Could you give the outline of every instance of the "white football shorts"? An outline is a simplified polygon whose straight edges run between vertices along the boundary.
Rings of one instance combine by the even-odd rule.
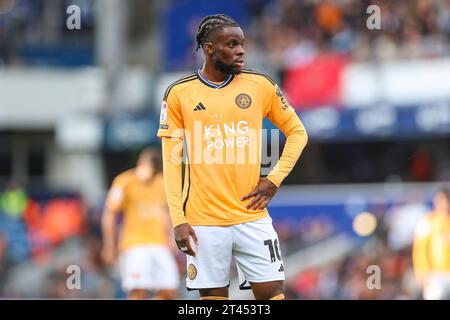
[[[122,281],[122,287],[127,292],[135,289],[154,290],[178,290],[180,281],[178,269],[175,258],[171,252],[167,247],[159,245],[142,245],[129,248],[120,255],[120,270]]]
[[[435,273],[430,276],[427,280],[423,290],[423,298],[426,300],[450,300],[450,273]]]
[[[195,257],[187,255],[187,272],[186,285],[189,290],[209,288],[219,288],[229,286],[229,278],[231,261],[234,256],[238,268],[240,289],[250,289],[249,282],[259,283],[285,279],[283,263],[277,234],[273,227],[271,218],[267,217],[258,220],[226,227],[208,226],[193,226],[199,241],[198,248],[194,244]]]

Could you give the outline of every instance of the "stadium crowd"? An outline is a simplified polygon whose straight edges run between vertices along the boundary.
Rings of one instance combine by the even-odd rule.
[[[450,55],[450,3],[445,0],[422,0],[400,1],[378,0],[329,0],[319,1],[307,0],[303,1],[287,0],[246,0],[245,3],[249,16],[250,25],[246,27],[248,54],[255,65],[282,70],[287,66],[304,61],[321,52],[332,52],[345,54],[351,61],[398,59],[430,58]],[[46,43],[52,45],[65,43],[64,37],[68,36],[58,24],[64,24],[63,18],[52,21],[54,12],[64,15],[63,2],[58,5],[46,6],[46,1],[16,0],[16,9],[10,12],[0,11],[0,65],[9,64],[23,64],[21,56],[31,52],[28,47],[32,48]],[[80,43],[92,38],[95,21],[93,1],[82,1],[83,9],[83,28],[75,35],[70,35],[70,39]],[[370,5],[379,5],[381,16],[381,29],[376,32],[367,28],[366,22],[372,11],[368,14],[367,9]]]
[[[280,0],[260,5],[266,1],[248,0],[252,20],[247,37],[251,39],[251,43],[261,45],[261,52],[268,53],[271,59],[269,63],[277,65],[282,64],[290,65],[292,61],[297,61],[306,59],[313,54],[320,51],[329,51],[347,54],[351,60],[357,61],[375,59],[407,59],[443,56],[449,54],[450,18],[450,4],[444,0],[431,1],[427,0],[398,1],[376,0],[352,1],[304,1]],[[377,33],[367,27],[366,22],[370,14],[366,12],[369,5],[376,5],[380,7],[381,28]]]

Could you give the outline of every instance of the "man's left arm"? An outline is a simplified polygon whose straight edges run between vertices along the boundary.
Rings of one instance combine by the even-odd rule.
[[[244,200],[254,197],[251,202],[247,205],[247,209],[264,209],[272,198],[283,181],[291,171],[298,160],[306,145],[308,140],[308,136],[305,128],[303,124],[293,108],[288,103],[277,86],[275,85],[269,87],[270,93],[268,105],[268,111],[266,115],[269,120],[283,132],[287,138],[282,154],[276,165],[271,171],[266,178],[261,178],[256,187],[252,192],[242,198]]]
[[[295,111],[286,99],[277,85],[277,84],[268,86],[269,96],[268,103],[267,118],[284,133],[287,138],[282,154],[276,166],[272,169],[267,178],[278,187],[291,171],[299,158],[308,141],[308,136],[304,126]]]

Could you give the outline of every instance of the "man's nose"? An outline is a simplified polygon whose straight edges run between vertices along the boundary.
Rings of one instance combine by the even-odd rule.
[[[238,45],[238,50],[237,55],[241,56],[245,55],[245,51],[242,45],[240,45],[239,47]]]

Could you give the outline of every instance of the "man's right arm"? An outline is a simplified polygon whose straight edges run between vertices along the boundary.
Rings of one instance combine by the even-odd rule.
[[[114,265],[117,257],[117,245],[116,241],[117,225],[117,215],[123,210],[124,202],[124,196],[126,179],[122,176],[117,176],[114,180],[107,196],[101,222],[102,234],[102,257],[105,263],[110,266]]]
[[[190,243],[190,236],[196,240],[195,233],[193,229],[187,222],[184,212],[182,190],[182,172],[183,138],[184,122],[181,104],[177,92],[175,85],[171,85],[166,91],[161,105],[160,124],[157,136],[162,138],[164,182],[167,202],[174,230],[175,240],[179,249],[185,253],[191,255],[195,255]]]
[[[165,191],[171,219],[174,228],[182,224],[187,223],[183,210],[182,199],[182,139],[173,139],[165,136],[162,140],[163,161],[164,181]]]
[[[183,210],[182,183],[182,148],[183,140],[174,138],[164,137],[162,139],[163,161],[164,183],[167,201],[174,231],[175,240],[180,250],[187,254],[194,256],[196,255],[191,245],[190,238],[191,236],[198,245],[198,241],[194,230],[188,223]]]
[[[116,234],[116,213],[112,210],[107,208],[103,211],[101,224],[102,228],[102,236],[103,240],[102,257],[105,262],[108,266],[112,266],[115,263],[117,255]]]

